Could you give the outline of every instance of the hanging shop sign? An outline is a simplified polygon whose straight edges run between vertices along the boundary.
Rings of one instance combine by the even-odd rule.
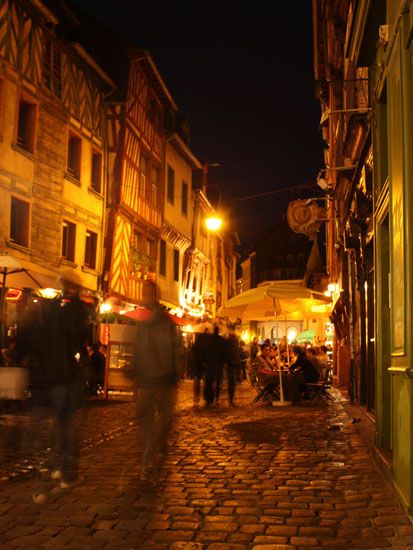
[[[326,220],[326,211],[324,207],[320,207],[315,200],[304,199],[290,202],[287,209],[287,219],[289,227],[295,232],[307,235],[317,232],[320,228],[321,222]]]

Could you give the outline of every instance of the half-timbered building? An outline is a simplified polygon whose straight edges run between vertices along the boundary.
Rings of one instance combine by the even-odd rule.
[[[69,43],[63,36],[67,28],[77,23],[72,13],[57,8],[57,3],[40,1],[0,0],[0,202],[2,206],[0,224],[3,263],[11,262],[26,270],[10,275],[5,282],[6,287],[15,286],[22,288],[53,286],[55,276],[62,267],[78,273],[78,279],[86,289],[98,290],[103,235],[105,172],[104,158],[105,114],[103,97],[115,87],[110,79],[79,43]]]
[[[103,285],[107,300],[118,310],[127,309],[133,304],[139,304],[155,299],[156,264],[163,217],[165,136],[164,122],[169,114],[177,111],[176,105],[149,53],[138,49],[81,11],[76,10],[83,23],[72,36],[78,36],[81,43],[86,45],[88,52],[99,61],[117,85],[117,91],[107,98],[107,127],[108,189],[106,236]]]
[[[107,242],[106,258],[105,262],[108,294],[133,303],[141,303],[155,298],[156,259],[162,227],[165,138],[161,128],[167,109],[176,110],[176,106],[159,73],[149,53],[131,50],[129,59],[127,80],[122,96],[108,103],[108,149],[109,177],[111,184],[111,203],[108,211]]]

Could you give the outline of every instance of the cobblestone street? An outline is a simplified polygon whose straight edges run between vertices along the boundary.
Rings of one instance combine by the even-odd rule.
[[[69,491],[56,492],[48,505],[34,505],[31,501],[33,482],[23,454],[17,468],[0,464],[3,476],[0,498],[0,543],[3,548],[134,548],[234,550],[252,548],[270,549],[331,548],[353,549],[370,548],[413,548],[413,527],[409,518],[401,509],[388,483],[382,476],[369,450],[359,436],[357,424],[353,424],[340,402],[331,405],[315,402],[298,407],[279,407],[249,406],[253,393],[246,382],[240,387],[236,407],[228,407],[224,398],[219,408],[192,408],[190,381],[182,383],[179,408],[170,446],[170,452],[153,485],[139,480],[138,453],[133,403],[101,403],[88,409],[81,464],[83,483]],[[9,426],[13,421],[13,415],[8,415]]]

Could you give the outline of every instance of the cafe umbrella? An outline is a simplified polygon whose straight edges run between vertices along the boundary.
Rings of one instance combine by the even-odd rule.
[[[287,281],[276,281],[267,283],[253,289],[248,290],[230,299],[218,312],[219,316],[231,318],[237,317],[245,321],[249,320],[264,321],[273,319],[276,323],[280,318],[300,320],[319,317],[328,315],[331,307],[323,294],[294,283]],[[285,405],[281,369],[279,369],[280,383],[280,404]]]
[[[27,286],[32,286],[34,282],[36,286],[41,286],[37,280],[29,273],[27,269],[23,267],[17,259],[11,255],[5,252],[0,252],[0,282],[1,286],[0,291],[0,344],[2,348],[5,344],[5,334],[4,309],[6,293],[6,289],[10,284],[9,279],[14,279],[13,275],[20,274],[24,275],[27,280]]]
[[[297,335],[298,336],[294,339],[299,343],[303,343],[312,342],[314,338],[316,332],[312,329],[308,329]]]

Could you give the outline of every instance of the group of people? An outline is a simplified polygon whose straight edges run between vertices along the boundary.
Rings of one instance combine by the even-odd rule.
[[[256,347],[257,342],[252,343],[250,357],[250,364],[252,372],[256,375],[263,386],[273,387],[274,389],[280,385],[280,377],[283,386],[283,390],[287,398],[291,400],[294,404],[300,404],[302,399],[305,395],[306,385],[327,379],[329,368],[329,360],[326,347],[305,349],[305,347],[294,345],[291,349],[292,355],[287,358],[280,352],[275,344],[266,341],[260,346]]]
[[[195,404],[199,403],[202,381],[204,382],[203,391],[204,401],[207,406],[216,405],[219,403],[222,383],[225,371],[227,376],[228,396],[228,400],[230,404],[234,404],[234,399],[236,382],[242,377],[246,377],[247,352],[241,347],[235,334],[230,334],[226,339],[219,334],[219,328],[215,326],[212,334],[207,331],[198,335],[190,353],[191,374],[194,379],[194,400]]]

